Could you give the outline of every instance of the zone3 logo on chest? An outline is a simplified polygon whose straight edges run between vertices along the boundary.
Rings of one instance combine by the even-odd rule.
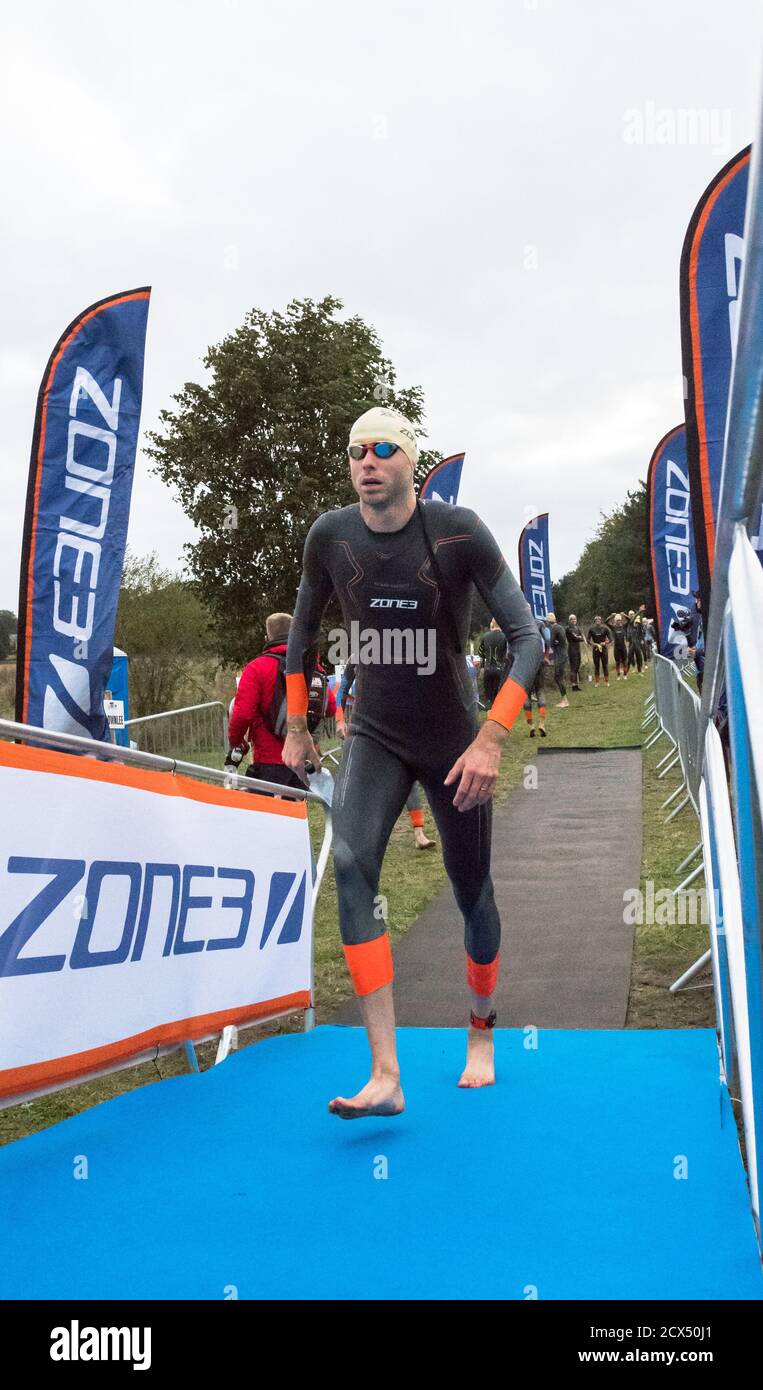
[[[393,608],[402,609],[416,609],[418,605],[418,600],[412,599],[382,598],[371,598],[370,603],[370,608],[385,609],[389,609]]]

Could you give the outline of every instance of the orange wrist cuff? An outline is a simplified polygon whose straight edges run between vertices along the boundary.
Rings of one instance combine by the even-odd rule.
[[[493,720],[509,730],[527,699],[527,693],[522,685],[508,677],[501,687],[495,699],[487,716],[488,720]]]
[[[308,693],[305,679],[302,673],[285,674],[287,702],[287,716],[295,716],[306,715],[308,710]]]

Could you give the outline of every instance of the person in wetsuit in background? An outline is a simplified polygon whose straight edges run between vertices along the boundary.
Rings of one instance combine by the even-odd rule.
[[[646,612],[646,604],[641,604],[638,611],[637,617],[640,622],[641,641],[645,667],[649,663],[652,653],[653,632],[650,627],[650,620]]]
[[[418,783],[414,782],[405,805],[413,828],[416,847],[420,850],[435,848],[435,842],[427,837],[424,827],[424,812]],[[337,733],[341,740],[346,737],[348,730],[347,726],[348,718],[345,713],[345,708],[355,682],[357,665],[356,661],[351,660],[345,667],[336,700]]]
[[[319,515],[308,534],[287,657],[288,734],[283,761],[306,778],[305,763],[314,761],[313,743],[306,731],[307,681],[323,612],[333,590],[340,601],[346,630],[359,633],[356,701],[335,784],[332,808],[334,863],[342,940],[371,1048],[371,1079],[354,1098],[335,1097],[328,1109],[343,1118],[399,1114],[404,1108],[396,1046],[390,939],[379,919],[377,896],[382,863],[389,836],[416,779],[424,786],[440,834],[445,866],[464,919],[467,982],[472,1006],[467,1039],[467,1063],[458,1085],[477,1088],[494,1083],[494,999],[499,965],[500,925],[490,874],[491,804],[500,765],[500,750],[534,680],[543,646],[528,604],[489,530],[471,509],[436,501],[417,503],[413,481],[418,452],[414,426],[395,411],[377,406],[359,418],[350,432],[350,471],[359,503]],[[476,701],[463,654],[475,585],[511,645],[513,664],[484,723],[477,730]]]
[[[625,615],[620,612],[613,615],[611,626],[611,631],[613,642],[613,655],[618,679],[626,680],[628,671],[627,634],[627,625]]]
[[[484,694],[487,708],[490,708],[498,693],[501,682],[501,677],[508,650],[506,639],[497,622],[493,617],[488,631],[483,636],[479,644],[479,655],[482,661]]]
[[[563,627],[557,621],[554,613],[550,612],[545,616],[550,630],[550,644],[554,669],[554,678],[562,698],[557,704],[556,708],[569,708],[569,703],[563,678],[567,659],[567,643]]]
[[[529,735],[532,739],[536,736],[533,723],[532,705],[534,699],[537,704],[538,710],[538,727],[541,738],[547,737],[545,726],[546,710],[544,690],[544,681],[547,662],[541,661],[534,681],[523,707],[526,721],[529,726]],[[545,645],[550,638],[549,630],[544,621],[538,620],[538,628]]]
[[[638,628],[644,665],[648,664],[651,654],[649,650],[647,626],[648,626],[648,619],[646,613],[646,605],[641,603],[635,616],[635,620],[638,625]]]
[[[573,691],[580,691],[579,677],[582,651],[585,644],[585,637],[577,622],[576,615],[571,614],[565,630]]]
[[[612,639],[611,631],[602,621],[601,615],[597,615],[587,634],[587,642],[592,647],[594,670],[594,685],[598,687],[600,671],[603,673],[605,685],[609,688],[609,645]]]
[[[634,610],[630,610],[627,616],[626,631],[628,646],[628,670],[630,671],[634,665],[637,667],[639,675],[643,676],[643,666],[644,662],[642,644],[642,622],[638,617]]]

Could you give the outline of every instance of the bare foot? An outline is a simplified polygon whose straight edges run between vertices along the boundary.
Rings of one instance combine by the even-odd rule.
[[[467,1047],[467,1063],[458,1083],[460,1088],[476,1088],[493,1084],[495,1080],[493,1030],[474,1029],[471,1025],[468,1030]]]
[[[435,847],[435,842],[427,837],[423,830],[419,830],[415,837],[416,847],[421,850]]]
[[[372,1116],[393,1116],[402,1113],[405,1107],[404,1098],[398,1076],[386,1074],[378,1077],[372,1076],[368,1083],[352,1098],[337,1097],[330,1101],[328,1107],[330,1112],[344,1119],[351,1119]]]

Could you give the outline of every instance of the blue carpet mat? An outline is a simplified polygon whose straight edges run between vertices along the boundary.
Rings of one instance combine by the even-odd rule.
[[[465,1037],[456,1029],[400,1029],[399,1045],[408,1110],[400,1119],[342,1122],[326,1112],[329,1097],[353,1092],[367,1079],[366,1035],[359,1029],[322,1027],[310,1034],[277,1037],[237,1053],[217,1069],[151,1085],[0,1150],[2,1209],[0,1292],[4,1298],[226,1298],[372,1298],[557,1299],[755,1299],[763,1295],[763,1285],[730,1102],[719,1086],[715,1038],[711,1031],[541,1031],[533,1051],[521,1030],[497,1030],[498,1085],[477,1093],[457,1090]],[[88,1179],[73,1178],[78,1155],[87,1158]],[[684,1161],[687,1177],[673,1176]]]

